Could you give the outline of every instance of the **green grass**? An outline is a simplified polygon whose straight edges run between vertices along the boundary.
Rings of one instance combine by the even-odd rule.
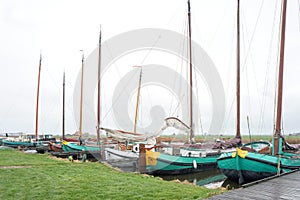
[[[100,163],[73,163],[68,161],[52,159],[46,154],[25,154],[21,152],[12,150],[0,150],[0,199],[93,199],[202,199],[220,193],[220,190],[212,190],[201,187],[164,181],[151,176],[140,175],[135,173],[125,173],[117,171]],[[2,166],[24,166],[24,168],[5,168]]]

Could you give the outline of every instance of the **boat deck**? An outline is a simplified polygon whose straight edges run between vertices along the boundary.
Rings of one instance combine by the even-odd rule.
[[[245,185],[241,188],[226,192],[220,195],[216,195],[208,199],[215,200],[220,199],[224,200],[228,199],[229,200],[235,199],[244,200],[250,199],[261,200],[285,199],[283,200],[292,199],[300,199],[300,171],[298,170],[291,173],[286,174],[281,176],[277,176],[270,179],[266,179],[261,181],[259,181]]]

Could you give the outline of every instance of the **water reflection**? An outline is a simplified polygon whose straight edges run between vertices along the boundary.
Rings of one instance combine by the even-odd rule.
[[[174,180],[178,180],[182,182],[187,181],[190,183],[193,183],[193,185],[203,186],[211,183],[219,182],[223,182],[226,178],[221,172],[219,169],[213,169],[215,170],[204,171],[196,173],[189,174],[175,175],[162,175],[158,176],[160,177],[164,180],[172,181]]]
[[[167,181],[173,181],[188,182],[194,184],[192,185],[204,186],[208,188],[216,188],[223,187],[229,190],[238,188],[241,186],[236,183],[225,178],[227,177],[218,169],[214,169],[212,170],[204,171],[195,173],[178,175],[156,175]],[[135,160],[123,160],[121,161],[120,160],[113,162],[114,161],[107,162],[112,166],[118,168],[125,172],[135,172],[138,170],[137,161]]]
[[[222,187],[223,187],[229,190],[236,189],[242,186],[240,185],[239,184],[235,182],[230,180],[231,179],[225,179],[223,183],[222,182]]]

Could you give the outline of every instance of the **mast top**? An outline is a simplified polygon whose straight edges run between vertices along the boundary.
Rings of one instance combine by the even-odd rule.
[[[190,13],[191,8],[190,5],[190,0],[188,0],[187,4],[188,2],[188,12]]]
[[[101,46],[101,42],[102,34],[101,24],[100,23],[100,28],[99,41],[99,46]]]
[[[84,50],[80,50],[82,53],[82,62],[84,62]]]

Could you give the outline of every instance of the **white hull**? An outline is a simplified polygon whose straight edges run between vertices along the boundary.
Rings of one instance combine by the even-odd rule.
[[[134,159],[132,160],[137,160],[139,156],[139,154],[131,151],[130,152],[128,151],[123,151],[109,148],[105,148],[105,152],[106,160],[108,161],[125,160],[130,159],[130,160]]]

